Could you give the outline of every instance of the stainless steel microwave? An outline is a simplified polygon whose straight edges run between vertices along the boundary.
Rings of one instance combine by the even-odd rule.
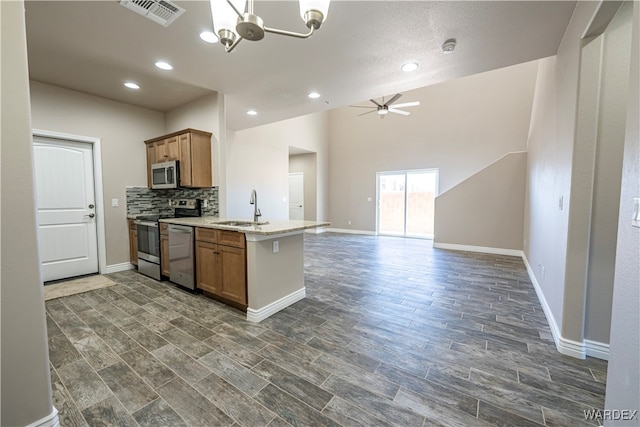
[[[151,189],[170,189],[179,187],[179,161],[170,161],[167,162],[152,164],[151,169],[152,184]]]

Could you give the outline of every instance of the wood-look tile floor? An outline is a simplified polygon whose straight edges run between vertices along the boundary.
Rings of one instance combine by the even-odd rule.
[[[132,271],[108,275],[118,285],[46,302],[54,406],[60,411],[61,425],[188,426],[318,426],[322,425],[373,426],[594,425],[585,421],[584,410],[603,407],[607,364],[597,359],[580,360],[561,355],[555,349],[547,322],[522,262],[519,258],[432,249],[431,241],[328,233],[305,236],[305,264],[306,298],[257,325],[244,321],[244,314],[201,296],[189,294],[167,283],[160,283]]]

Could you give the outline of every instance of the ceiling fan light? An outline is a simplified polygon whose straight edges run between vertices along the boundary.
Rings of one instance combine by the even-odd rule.
[[[382,108],[380,109],[378,109],[377,112],[379,115],[385,115],[389,113],[388,109]]]
[[[318,29],[327,18],[330,0],[299,0],[300,15],[308,28]]]

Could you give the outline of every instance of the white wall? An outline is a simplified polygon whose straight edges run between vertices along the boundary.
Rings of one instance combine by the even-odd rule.
[[[0,3],[1,55],[2,69],[1,96],[1,180],[3,184],[1,195],[1,338],[1,393],[0,424],[4,426],[22,426],[49,420],[57,421],[52,404],[43,290],[37,241],[35,200],[28,73],[27,62],[24,5],[22,1],[4,1]]]
[[[621,180],[625,134],[626,112],[628,104],[629,68],[631,48],[632,4],[627,2],[620,9],[608,26],[604,34],[602,65],[602,77],[600,87],[600,107],[598,125],[598,140],[596,152],[591,227],[589,238],[589,258],[584,330],[584,338],[595,342],[609,343],[609,336],[616,253],[617,232],[619,216],[618,207],[620,200]]]
[[[523,249],[537,282],[540,286],[554,320],[549,323],[560,325],[562,321],[562,310],[564,298],[563,285],[567,219],[564,211],[558,208],[558,198],[564,193],[564,200],[568,202],[568,194],[560,188],[561,181],[554,177],[559,174],[569,173],[570,163],[564,165],[558,155],[555,130],[556,112],[555,94],[556,90],[556,56],[540,60],[538,72],[528,147],[527,164],[527,186],[525,204],[525,220],[523,242]],[[545,275],[542,274],[542,267],[545,267]]]
[[[605,405],[605,409],[640,409],[640,312],[638,303],[640,298],[640,228],[632,227],[630,221],[633,211],[632,200],[640,196],[640,2],[633,2],[633,26],[631,66],[623,166],[618,233],[611,327],[610,348]],[[638,425],[638,420],[625,422],[607,422],[607,425]]]
[[[607,350],[613,280],[620,175],[626,101],[630,47],[629,2],[614,19],[619,3],[578,2],[556,57],[541,62],[529,141],[527,195],[525,215],[525,255],[560,351],[578,357],[592,355],[607,358]],[[600,39],[589,39],[603,32]]]
[[[289,146],[294,146],[317,154],[317,221],[327,221],[327,198],[328,124],[328,113],[318,113],[236,132],[228,131],[226,148],[227,160],[227,217],[252,219],[253,207],[249,202],[252,188],[257,190],[259,206],[263,215],[261,220],[271,220],[288,219],[288,192]]]
[[[598,7],[597,2],[578,2],[561,43],[556,57],[541,61],[537,85],[528,145],[527,186],[527,197],[525,218],[524,251],[532,273],[542,295],[543,305],[547,305],[552,331],[572,331],[564,337],[577,342],[583,341],[581,336],[584,305],[584,298],[566,292],[565,279],[567,252],[568,212],[570,208],[572,161],[576,119],[581,40]],[[559,199],[563,198],[563,209],[559,205]],[[578,336],[573,332],[577,329],[581,330]]]
[[[390,114],[382,121],[376,113],[359,116],[366,109],[342,108],[330,111],[330,159],[329,163],[330,187],[330,220],[334,228],[375,231],[376,173],[384,171],[438,168],[439,172],[439,194],[446,191],[509,152],[524,151],[526,147],[537,68],[537,62],[530,62],[459,79],[404,93],[398,102],[421,101],[421,106],[409,108],[410,116]]]
[[[476,174],[435,198],[435,218],[434,247],[447,247],[442,244],[469,246],[506,250],[502,253],[518,253],[522,248],[526,167],[526,152],[507,154]]]
[[[128,235],[126,216],[126,186],[147,186],[145,141],[165,133],[165,121],[163,113],[89,95],[38,82],[31,81],[31,108],[33,127],[37,129],[91,137],[100,138],[102,150],[103,205],[105,214],[106,254],[107,266],[129,262]],[[119,199],[119,207],[115,208],[110,205],[113,198]]]

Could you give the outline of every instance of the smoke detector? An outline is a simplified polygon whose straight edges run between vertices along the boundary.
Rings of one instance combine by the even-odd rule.
[[[186,11],[184,9],[168,0],[121,0],[119,4],[151,20],[152,21],[167,27]]]
[[[441,48],[443,52],[443,53],[448,54],[452,53],[454,50],[456,46],[456,39],[451,38],[451,39],[446,40],[443,44]]]

